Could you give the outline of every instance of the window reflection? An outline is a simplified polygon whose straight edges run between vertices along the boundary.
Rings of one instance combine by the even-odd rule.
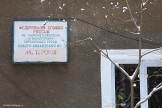
[[[148,76],[148,93],[150,93],[153,89],[155,87],[160,83],[162,82],[162,68],[160,67],[149,67],[147,68]],[[162,90],[159,91],[153,94],[153,96],[148,100],[149,108],[162,108]]]
[[[130,108],[130,83],[129,81],[123,73],[122,72],[121,73],[119,69],[115,68],[115,81],[116,97],[116,108]],[[134,89],[134,96],[135,104],[139,101],[140,97],[140,89],[139,84],[139,80],[138,76],[135,80],[134,85],[133,83]],[[129,75],[132,75],[135,70],[137,66],[137,64],[120,64],[121,67],[127,71]]]

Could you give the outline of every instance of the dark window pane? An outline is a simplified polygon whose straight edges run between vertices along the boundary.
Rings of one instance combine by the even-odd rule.
[[[130,108],[130,83],[129,81],[121,71],[120,73],[120,70],[116,68],[115,69],[115,80],[116,96],[116,108]],[[139,79],[140,78],[136,78],[134,84],[134,90],[135,104],[139,101],[140,97]],[[127,71],[129,75],[132,75],[135,70],[137,66],[136,64],[121,64],[120,66]]]
[[[150,93],[154,87],[156,87],[158,84],[162,82],[162,68],[160,67],[149,67],[147,68],[148,76],[148,93]],[[162,90],[159,91],[153,94],[153,96],[149,99],[148,104],[149,104],[149,108],[162,108]]]

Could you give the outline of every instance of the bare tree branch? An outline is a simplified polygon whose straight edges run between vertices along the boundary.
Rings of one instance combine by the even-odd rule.
[[[162,48],[162,47],[154,49],[153,49],[147,52],[146,52],[140,56],[142,57],[146,55],[155,51],[161,50]]]
[[[158,86],[154,88],[149,94],[146,98],[138,102],[134,108],[138,108],[138,106],[139,106],[150,98],[151,98],[152,95],[156,92],[162,89],[162,86]]]
[[[104,54],[106,53],[102,51],[102,50],[100,50],[103,55],[106,55],[103,57],[105,57],[111,61],[111,63],[112,63],[125,75],[131,82],[131,78],[127,72],[117,63],[113,60],[106,54]]]
[[[94,42],[93,43],[92,38],[91,40],[92,42],[95,47],[100,51],[102,56],[103,56],[109,60],[110,60],[110,62],[114,64],[127,78],[131,81],[132,80],[128,73],[117,63],[109,57],[108,52],[106,49],[106,53],[102,50],[100,49],[98,45]]]
[[[138,31],[140,31],[140,26],[137,25],[137,22],[133,16],[130,8],[128,0],[126,0],[126,4],[127,4],[130,15],[132,20],[136,27],[137,27]]]

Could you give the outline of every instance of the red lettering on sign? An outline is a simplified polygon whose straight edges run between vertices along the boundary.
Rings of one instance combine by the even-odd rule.
[[[35,54],[38,55],[56,55],[56,50],[35,50]]]
[[[33,30],[33,33],[37,33],[41,34],[45,33],[49,33],[49,31],[47,30]]]
[[[31,50],[27,50],[25,53],[25,55],[33,55],[34,54]]]

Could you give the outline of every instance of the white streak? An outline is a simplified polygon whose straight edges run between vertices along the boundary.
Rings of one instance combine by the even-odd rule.
[[[47,19],[46,22],[45,20],[43,25],[46,25],[48,21]]]
[[[40,0],[41,3],[45,1],[46,0]]]
[[[108,18],[108,15],[105,15],[105,18]]]
[[[125,11],[129,8],[127,7],[123,7],[123,12],[127,12]]]
[[[59,9],[63,10],[61,6],[59,6]]]
[[[148,9],[146,8],[142,9],[144,10]]]
[[[90,37],[82,40],[75,41],[78,42],[82,42],[88,40],[94,40]]]
[[[82,8],[81,7],[81,11],[84,11],[86,9]]]

